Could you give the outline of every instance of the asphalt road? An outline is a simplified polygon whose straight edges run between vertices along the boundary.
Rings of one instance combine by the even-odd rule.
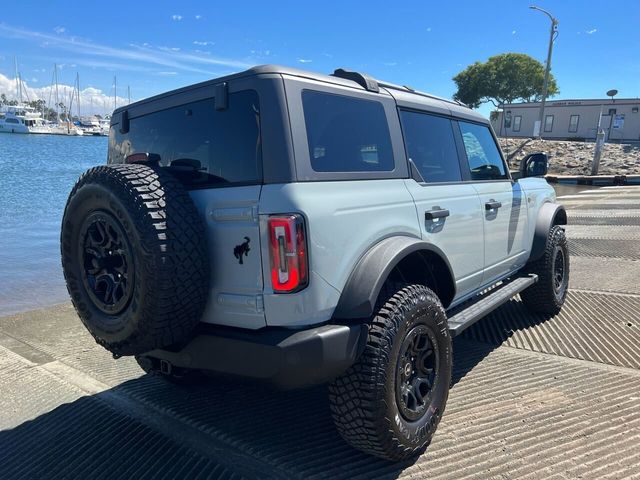
[[[361,454],[343,443],[332,425],[324,387],[292,392],[275,392],[254,384],[218,381],[199,387],[174,387],[155,377],[144,376],[131,358],[112,359],[85,331],[69,304],[0,319],[0,479],[67,478],[386,478],[615,479],[640,477],[640,187],[606,187],[560,198],[568,208],[571,261],[571,291],[562,313],[550,319],[528,313],[515,298],[454,341],[454,379],[447,409],[433,442],[422,456],[407,463],[393,464]]]

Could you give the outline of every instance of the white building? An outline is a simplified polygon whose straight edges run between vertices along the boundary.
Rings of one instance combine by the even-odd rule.
[[[542,137],[546,139],[595,139],[600,112],[602,111],[601,126],[605,132],[606,141],[623,142],[635,142],[640,141],[640,99],[585,99],[583,100],[569,100],[547,101],[545,105],[544,118],[542,129]],[[539,120],[540,102],[505,104],[497,115],[492,113],[492,124],[498,136],[505,137],[534,137],[534,124]]]

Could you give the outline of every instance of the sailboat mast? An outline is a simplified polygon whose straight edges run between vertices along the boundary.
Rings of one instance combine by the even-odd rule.
[[[19,85],[18,74],[17,57],[14,56],[15,71],[16,91],[16,97],[19,98]]]
[[[76,94],[77,102],[78,120],[80,121],[81,114],[80,109],[80,88],[79,77],[79,73],[77,73],[76,76],[76,81],[77,89]]]
[[[57,64],[54,64],[55,87],[55,91],[56,113],[56,122],[58,123],[60,122],[59,107],[59,102],[60,104],[59,98],[58,83]]]

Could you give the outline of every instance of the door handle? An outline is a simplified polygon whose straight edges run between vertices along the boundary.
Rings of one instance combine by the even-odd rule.
[[[449,210],[447,209],[442,209],[441,207],[437,206],[432,209],[427,211],[425,211],[425,219],[428,220],[433,220],[441,218],[445,218],[449,216],[450,214]]]
[[[485,206],[486,210],[491,210],[500,208],[502,205],[502,203],[492,199],[485,203]]]

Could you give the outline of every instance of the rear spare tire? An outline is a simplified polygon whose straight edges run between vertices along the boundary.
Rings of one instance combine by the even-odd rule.
[[[207,297],[209,272],[204,225],[189,195],[177,179],[163,169],[135,164],[120,164],[92,168],[82,175],[70,193],[62,220],[61,243],[62,266],[69,293],[79,317],[98,343],[116,355],[135,355],[188,340],[203,311]]]

